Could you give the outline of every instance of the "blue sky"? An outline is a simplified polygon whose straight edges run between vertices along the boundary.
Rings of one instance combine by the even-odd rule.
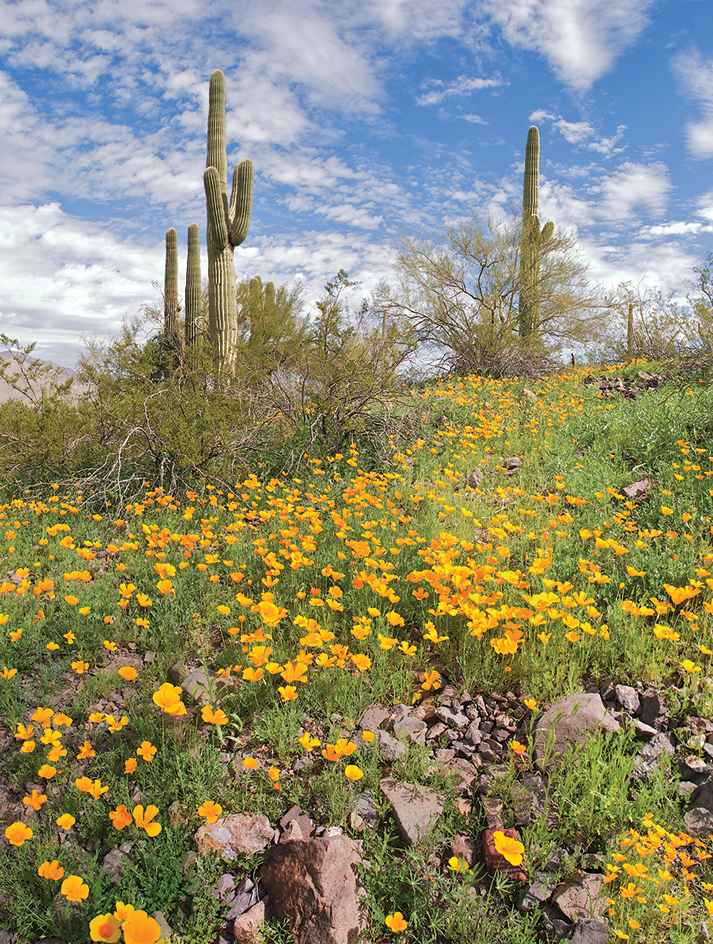
[[[308,300],[342,267],[362,284],[355,294],[367,292],[390,273],[389,262],[403,233],[438,233],[447,222],[477,214],[505,217],[520,199],[527,127],[537,123],[541,136],[541,216],[576,232],[593,278],[611,286],[629,279],[685,296],[692,269],[713,247],[713,7],[709,0],[377,0],[139,0],[7,0],[0,5],[0,330],[24,342],[37,341],[37,354],[71,367],[82,349],[80,335],[104,336],[144,304],[159,300],[151,282],[162,280],[165,230],[176,226],[183,268],[187,225],[196,221],[205,233],[204,173],[208,78],[217,67],[226,73],[229,163],[250,156],[256,168],[255,199],[249,237],[236,252],[237,278],[258,274],[281,283],[304,279]]]

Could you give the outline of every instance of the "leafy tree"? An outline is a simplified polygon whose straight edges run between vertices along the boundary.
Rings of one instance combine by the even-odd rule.
[[[519,318],[521,222],[514,218],[505,222],[475,218],[446,227],[444,235],[434,238],[402,237],[402,247],[396,260],[397,286],[383,286],[379,303],[389,312],[400,312],[409,319],[421,342],[444,354],[446,365],[452,369],[487,364],[489,354],[495,358],[518,345]],[[573,234],[559,229],[541,243],[536,277],[528,287],[529,309],[537,315],[528,335],[525,351],[555,351],[562,342],[582,343],[595,339],[601,330],[600,293],[587,279],[587,266],[576,244]]]
[[[291,360],[289,372],[276,372],[271,379],[275,405],[303,450],[317,447],[323,452],[333,452],[365,436],[374,442],[390,426],[394,428],[392,411],[402,385],[399,370],[413,352],[415,345],[410,326],[401,319],[373,306],[366,298],[357,313],[351,315],[342,300],[343,291],[359,283],[349,281],[347,273],[341,269],[335,279],[326,284],[324,296],[316,303],[316,315],[310,324],[306,342]]]
[[[276,289],[271,281],[263,283],[260,276],[241,281],[237,288],[238,310],[238,345],[237,368],[238,372],[249,370],[269,374],[288,365],[305,342],[307,335],[307,321],[303,314],[302,286],[298,284],[291,289],[284,285]]]
[[[615,361],[632,360],[636,358],[658,359],[673,357],[686,347],[691,327],[690,320],[675,301],[673,292],[666,295],[656,287],[644,287],[641,280],[636,284],[630,281],[621,284],[607,296],[607,303],[610,313],[603,349],[604,360]]]

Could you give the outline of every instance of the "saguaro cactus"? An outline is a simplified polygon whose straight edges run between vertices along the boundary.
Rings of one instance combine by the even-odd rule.
[[[166,245],[164,291],[164,341],[169,369],[174,369],[177,362],[180,343],[178,332],[178,323],[179,305],[177,284],[178,274],[177,231],[171,227],[166,234]]]
[[[200,234],[198,225],[194,223],[188,227],[188,246],[185,293],[184,303],[185,307],[185,335],[186,345],[190,347],[196,343],[200,334],[200,319],[202,315],[202,292],[200,258]]]
[[[525,163],[523,199],[520,272],[519,317],[519,334],[522,339],[526,338],[538,330],[540,313],[539,304],[540,258],[542,249],[552,236],[555,225],[550,221],[541,229],[539,215],[539,129],[533,125],[528,132]]]
[[[225,76],[217,69],[210,78],[207,159],[204,181],[207,204],[207,231],[209,298],[209,317],[214,369],[218,377],[229,375],[234,364],[237,335],[237,309],[236,286],[233,251],[247,236],[252,208],[253,166],[250,160],[243,160],[234,171],[230,203],[227,194],[227,167],[225,101]]]

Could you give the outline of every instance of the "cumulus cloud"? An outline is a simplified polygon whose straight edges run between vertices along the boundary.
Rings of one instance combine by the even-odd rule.
[[[696,158],[704,159],[713,157],[713,59],[704,59],[698,51],[690,50],[677,56],[673,63],[674,71],[681,81],[687,93],[700,107],[702,115],[698,120],[689,120],[686,125],[686,141],[689,152]]]
[[[649,21],[647,15],[655,0],[619,0],[615,4],[608,0],[484,0],[484,8],[496,23],[500,25],[507,40],[513,44],[537,51],[543,56],[565,84],[583,92],[609,70],[620,53],[637,39]]]

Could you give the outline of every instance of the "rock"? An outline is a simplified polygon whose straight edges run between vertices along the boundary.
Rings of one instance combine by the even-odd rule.
[[[405,744],[395,739],[386,731],[381,729],[377,729],[376,734],[376,741],[380,755],[388,764],[392,764],[400,760],[405,760],[407,755],[407,749]]]
[[[463,713],[459,711],[454,711],[450,708],[445,706],[440,706],[435,709],[435,715],[438,720],[452,728],[459,728],[469,724],[469,718]]]
[[[574,932],[570,940],[571,944],[607,944],[608,938],[606,922],[600,918],[591,918],[587,919],[580,919],[575,926]]]
[[[503,801],[498,797],[482,796],[481,800],[484,810],[488,829],[493,830],[502,830],[503,826],[502,819],[502,815],[504,807]]]
[[[483,473],[480,468],[476,467],[469,475],[467,479],[467,486],[472,489],[478,488],[482,482],[483,478]]]
[[[684,824],[687,832],[694,836],[698,836],[713,832],[713,812],[701,807],[695,807],[689,809],[684,815]]]
[[[254,907],[266,894],[264,886],[257,886],[249,877],[245,877],[241,881],[235,888],[230,908],[226,915],[226,920],[230,921],[234,920]],[[263,893],[261,897],[260,890]]]
[[[368,730],[374,732],[390,717],[390,712],[384,706],[379,703],[375,703],[365,709],[359,723],[362,729]]]
[[[657,765],[657,758],[663,751],[672,756],[675,752],[672,735],[669,733],[658,732],[642,749],[637,756],[633,771],[633,776],[640,779],[645,779]]]
[[[370,790],[365,790],[358,794],[356,798],[355,807],[356,811],[363,820],[365,824],[373,828],[378,825],[380,818],[377,810],[375,806],[373,796]]]
[[[554,881],[553,877],[543,872],[539,872],[534,877],[534,881],[519,898],[516,907],[522,912],[526,912],[531,911],[547,901],[554,886]]]
[[[437,722],[430,727],[426,735],[426,740],[433,740],[437,738],[447,730],[447,726],[441,722]]]
[[[636,714],[639,710],[641,705],[639,697],[636,691],[633,687],[620,684],[615,686],[615,691],[617,700],[622,707],[632,714]]]
[[[546,790],[543,779],[538,773],[528,772],[523,775],[522,783],[513,783],[511,791],[513,810],[515,814],[517,824],[523,826],[532,823],[545,811],[547,800]],[[550,826],[556,825],[556,814],[548,809],[547,821]]]
[[[309,841],[273,846],[261,868],[261,878],[266,887],[276,915],[281,920],[288,920],[296,940],[301,944],[355,944],[365,925],[365,918],[360,909],[359,890],[355,868],[362,860],[357,844],[344,835],[307,840]]]
[[[161,938],[168,938],[172,935],[172,931],[163,913],[159,911],[155,911],[152,915],[153,919],[158,923],[161,930]]]
[[[467,795],[478,775],[478,771],[469,761],[464,759],[454,758],[445,764],[445,770],[449,773],[453,773],[458,777],[459,781],[454,787],[454,791],[457,796]]]
[[[122,878],[123,871],[129,861],[129,856],[119,849],[116,848],[109,851],[102,861],[102,870],[112,883],[119,883]]]
[[[552,896],[552,901],[571,921],[575,922],[582,918],[601,917],[604,913],[606,902],[602,896],[603,878],[601,874],[581,872],[576,872],[564,883],[557,888]]]
[[[535,748],[539,764],[551,769],[560,759],[566,747],[570,745],[583,746],[588,735],[602,731],[614,733],[620,730],[620,726],[606,709],[599,694],[582,693],[569,696],[553,704],[537,721],[535,727]],[[554,741],[552,747],[547,748],[550,732],[554,732]]]
[[[427,788],[405,783],[400,783],[392,778],[385,778],[380,781],[380,788],[391,804],[394,817],[400,835],[408,845],[416,845],[434,825],[443,810],[444,801],[442,797]]]
[[[263,852],[275,837],[275,831],[266,816],[257,814],[233,814],[219,818],[216,822],[201,826],[195,834],[195,838],[199,853],[204,853],[209,850],[218,851],[225,860],[233,860],[240,854],[251,854]]]
[[[637,718],[633,718],[632,721],[636,732],[639,737],[643,739],[648,739],[656,735],[656,728],[646,724]]]
[[[668,717],[668,713],[662,697],[660,693],[652,689],[647,689],[641,697],[640,719],[646,724],[660,730],[664,722]]]
[[[251,908],[234,919],[232,931],[236,944],[259,944],[264,940],[260,930],[264,923],[271,915],[272,911],[270,899],[265,898],[255,904]]]
[[[545,905],[542,914],[542,920],[545,928],[553,933],[556,938],[560,940],[568,938],[572,930],[572,925],[555,905],[549,903]]]
[[[308,815],[304,813],[298,805],[294,805],[284,814],[279,823],[279,827],[284,832],[290,823],[295,823],[303,839],[307,839],[311,837],[313,826],[312,821]],[[282,836],[280,841],[283,841]]]
[[[504,872],[516,881],[527,881],[527,876],[522,865],[518,866],[511,865],[495,848],[494,830],[488,829],[483,832],[482,841],[483,857],[486,870],[492,874],[497,871]],[[520,841],[516,829],[502,829],[503,834],[508,837]]]
[[[459,859],[465,859],[469,867],[472,867],[477,858],[478,848],[477,842],[469,837],[457,836],[451,840],[450,847],[451,856],[455,856]]]
[[[428,728],[427,724],[423,721],[414,717],[408,716],[394,722],[393,733],[397,739],[409,739],[415,743],[425,743],[426,735]]]
[[[480,745],[482,738],[479,726],[481,721],[477,720],[472,720],[464,735],[466,740],[474,746]]]
[[[189,670],[182,660],[172,666],[169,670],[169,676],[174,684],[179,686],[198,704],[202,706],[211,705],[210,690],[210,682],[205,671],[200,667]]]

